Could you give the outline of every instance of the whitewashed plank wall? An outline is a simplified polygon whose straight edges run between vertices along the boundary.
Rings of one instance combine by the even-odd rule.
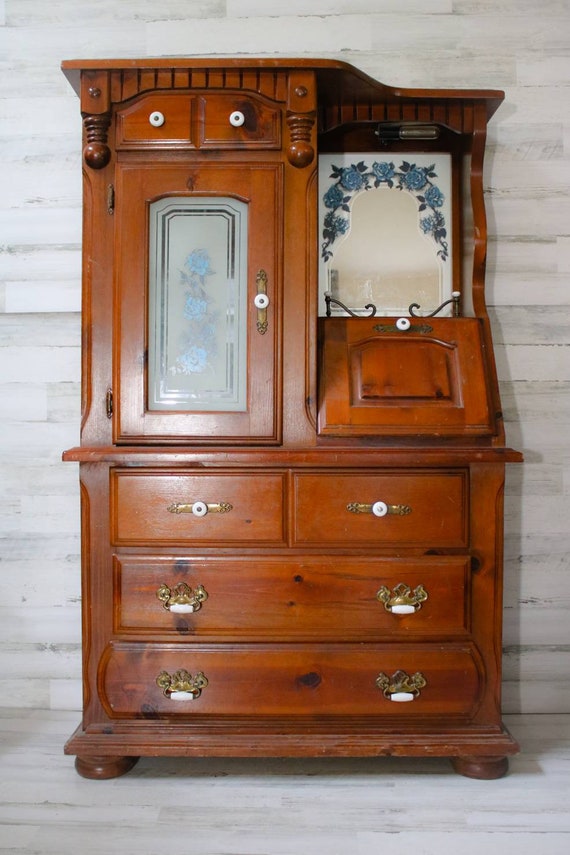
[[[570,682],[567,665],[570,648],[570,369],[568,280],[570,263],[570,0],[308,0],[49,0],[0,0],[1,77],[0,82],[0,435],[0,705],[77,709],[80,705],[80,621],[78,488],[76,466],[59,462],[62,449],[77,443],[79,416],[80,204],[80,125],[77,100],[58,68],[62,58],[243,54],[344,58],[387,84],[416,87],[490,87],[506,89],[506,101],[491,124],[486,173],[490,236],[488,285],[509,441],[526,452],[526,466],[510,471],[506,501],[505,708],[511,712],[570,712]]]

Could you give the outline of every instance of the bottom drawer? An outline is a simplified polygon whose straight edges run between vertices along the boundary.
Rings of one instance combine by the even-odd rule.
[[[279,645],[263,648],[253,645],[234,646],[230,649],[219,646],[194,646],[186,648],[163,645],[118,644],[108,646],[100,663],[99,682],[101,700],[110,718],[215,715],[279,716],[300,715],[336,716],[345,715],[370,716],[468,716],[473,714],[479,700],[481,665],[475,649],[469,645],[450,645],[433,649],[409,645],[329,645],[325,646]]]

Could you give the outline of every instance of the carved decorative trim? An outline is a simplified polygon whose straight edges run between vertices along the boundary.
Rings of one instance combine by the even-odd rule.
[[[294,166],[300,168],[307,166],[313,161],[315,154],[313,146],[311,144],[311,136],[316,116],[316,112],[306,113],[296,113],[288,112],[286,119],[290,134],[290,142],[287,152],[287,156],[290,163]]]
[[[102,169],[109,163],[111,155],[110,149],[107,143],[107,138],[111,117],[111,113],[104,113],[102,114],[87,114],[83,116],[83,121],[87,139],[87,143],[83,151],[83,156],[85,161],[88,166],[94,169]]]

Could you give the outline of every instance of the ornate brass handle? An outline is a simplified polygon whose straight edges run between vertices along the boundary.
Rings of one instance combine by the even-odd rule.
[[[257,309],[257,331],[264,336],[268,328],[267,313],[267,308],[269,305],[269,298],[267,294],[267,284],[268,280],[266,270],[260,269],[257,274],[256,279],[256,286],[257,292],[254,300],[254,304]]]
[[[208,594],[202,585],[198,585],[194,591],[185,583],[181,582],[172,589],[163,583],[157,591],[157,598],[162,602],[165,609],[173,613],[191,613],[200,610],[202,603],[208,599]]]
[[[422,585],[418,585],[412,592],[411,588],[400,582],[390,591],[386,586],[382,586],[377,593],[377,599],[384,604],[385,610],[393,614],[411,614],[421,609],[421,604],[428,599],[428,595]]]
[[[190,513],[198,517],[202,517],[209,513],[219,513],[221,514],[230,512],[233,508],[232,504],[225,502],[208,504],[202,501],[197,501],[192,503],[174,503],[167,507],[167,511],[174,514]]]
[[[390,677],[381,672],[376,679],[376,685],[382,691],[385,698],[391,701],[398,702],[409,702],[414,700],[419,696],[420,692],[427,684],[425,677],[419,671],[410,676],[402,670],[398,670]]]
[[[388,514],[401,516],[410,514],[413,510],[409,505],[397,504],[388,504],[382,501],[377,501],[373,503],[360,503],[352,502],[347,505],[347,510],[352,513],[361,514],[372,514],[378,517],[382,517]]]
[[[175,701],[194,700],[200,696],[203,688],[208,687],[208,680],[202,672],[198,672],[194,677],[188,671],[181,669],[170,675],[165,671],[161,672],[156,680],[157,685],[163,690],[163,694],[168,698]]]

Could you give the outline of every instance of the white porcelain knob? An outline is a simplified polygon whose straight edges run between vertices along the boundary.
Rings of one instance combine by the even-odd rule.
[[[410,702],[414,700],[416,696],[412,693],[406,692],[395,692],[390,695],[390,700],[394,702]]]
[[[179,613],[181,614],[192,613],[195,611],[195,607],[189,604],[173,604],[169,606],[169,611],[172,613]]]
[[[388,512],[388,507],[386,503],[382,501],[378,501],[372,504],[372,512],[375,516],[380,517],[385,516]]]
[[[189,692],[183,691],[175,691],[171,692],[169,696],[171,700],[176,701],[190,701],[194,700],[197,696]]]
[[[397,318],[396,325],[397,329],[401,331],[406,331],[410,329],[411,323],[409,319],[405,317]]]
[[[244,124],[245,120],[244,114],[240,111],[235,111],[230,114],[229,118],[230,124],[234,127],[240,127]]]
[[[165,122],[165,118],[163,113],[159,111],[153,111],[149,116],[149,123],[154,127],[161,127]]]
[[[201,517],[205,516],[208,512],[208,508],[207,504],[202,501],[198,501],[193,503],[192,508],[192,513],[194,516]]]
[[[269,304],[269,298],[266,294],[262,293],[258,293],[254,299],[254,304],[257,309],[266,309]]]

